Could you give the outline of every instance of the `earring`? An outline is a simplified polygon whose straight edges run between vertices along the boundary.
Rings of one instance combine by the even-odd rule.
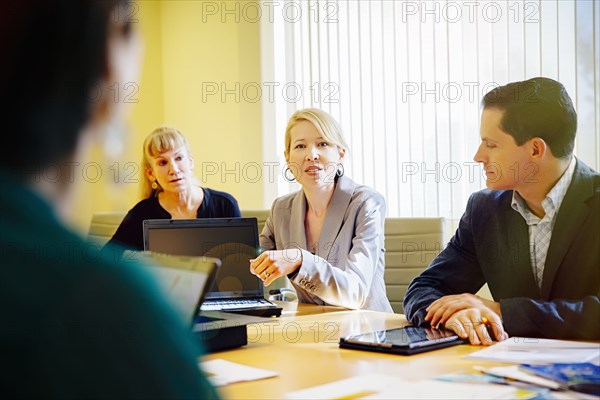
[[[158,185],[157,183],[153,181],[151,184],[152,189],[156,190],[157,188],[158,190]]]
[[[289,182],[294,182],[295,178],[294,179],[293,173],[291,179],[288,175],[288,172],[292,173],[291,172],[290,168],[287,166],[286,166],[283,173],[284,179]]]
[[[338,177],[342,177],[343,176],[345,171],[344,168],[343,164],[339,164],[338,168],[336,172],[336,174]]]

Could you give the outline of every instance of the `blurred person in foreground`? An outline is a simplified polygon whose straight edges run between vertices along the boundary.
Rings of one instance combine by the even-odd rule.
[[[495,88],[483,97],[480,133],[481,143],[473,159],[483,164],[488,189],[477,192],[470,197],[456,233],[445,248],[409,286],[404,299],[404,309],[409,320],[416,325],[444,325],[472,343],[487,345],[510,336],[565,339],[600,340],[600,175],[573,155],[577,123],[577,115],[566,89],[557,81],[540,77]],[[474,295],[486,282],[489,287],[493,301]]]
[[[0,161],[0,189],[2,267],[0,271],[0,302],[3,312],[0,344],[3,364],[0,376],[0,395],[7,398],[211,398],[217,396],[198,367],[198,349],[187,328],[177,315],[160,297],[158,289],[142,270],[105,258],[63,225],[73,197],[73,163],[84,163],[91,144],[102,140],[107,126],[122,117],[123,102],[114,102],[109,86],[135,81],[139,64],[140,40],[133,25],[114,16],[127,14],[128,3],[120,1],[10,1],[3,6],[0,21],[2,63],[0,77],[0,92],[4,101],[0,112],[6,128],[5,154]],[[95,101],[91,101],[94,89],[100,88],[102,95]],[[59,178],[50,180],[46,176],[55,177],[59,168]]]

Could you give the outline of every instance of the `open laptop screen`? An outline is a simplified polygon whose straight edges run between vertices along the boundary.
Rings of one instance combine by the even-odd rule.
[[[202,256],[196,257],[158,253],[147,251],[139,251],[125,250],[123,257],[123,261],[129,264],[135,264],[147,270],[155,279],[164,296],[174,307],[186,323],[193,323],[198,315],[201,304],[212,284],[220,264],[219,260]]]
[[[249,272],[249,260],[256,257],[259,253],[257,219],[253,218],[212,218],[208,219],[172,220],[144,220],[144,249],[162,253],[192,256],[205,256],[221,259],[221,264],[215,282],[206,295],[206,299],[237,298],[256,296],[263,297],[263,288],[262,281]]]

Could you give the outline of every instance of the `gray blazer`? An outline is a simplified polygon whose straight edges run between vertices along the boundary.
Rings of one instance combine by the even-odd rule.
[[[297,292],[299,302],[339,306],[351,309],[367,309],[376,311],[393,312],[386,294],[384,279],[384,224],[386,207],[383,196],[371,188],[358,185],[344,175],[337,181],[334,193],[326,213],[316,255],[307,251],[305,224],[307,204],[303,190],[276,199],[260,236],[260,243],[263,250],[278,250],[292,248],[298,248],[302,251],[303,261],[301,266],[290,279]]]

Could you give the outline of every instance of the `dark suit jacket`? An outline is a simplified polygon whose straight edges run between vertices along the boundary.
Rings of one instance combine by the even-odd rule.
[[[511,207],[512,191],[497,191],[483,190],[472,195],[455,234],[446,247],[427,269],[410,284],[404,299],[404,311],[413,324],[424,325],[425,308],[435,300],[448,294],[475,293],[487,282],[494,300],[500,302],[503,322],[507,333],[512,336],[544,337],[600,340],[600,175],[578,160],[574,175],[557,215],[546,260],[541,290],[536,286],[530,261],[528,227],[523,217]]]

